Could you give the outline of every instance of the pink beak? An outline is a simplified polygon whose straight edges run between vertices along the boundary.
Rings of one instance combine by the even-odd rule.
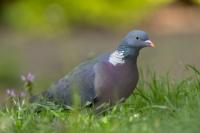
[[[155,45],[149,40],[144,41],[149,45],[146,46],[150,47],[155,48]]]

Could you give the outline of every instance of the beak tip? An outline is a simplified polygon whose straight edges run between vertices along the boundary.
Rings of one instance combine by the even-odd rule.
[[[155,48],[155,45],[152,43],[151,42],[150,47]]]
[[[156,48],[155,47],[154,43],[149,40],[146,40],[148,41],[144,41],[148,44],[147,46],[152,48]]]

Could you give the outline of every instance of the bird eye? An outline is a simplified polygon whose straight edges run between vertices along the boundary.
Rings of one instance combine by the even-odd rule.
[[[139,40],[139,37],[137,35],[136,39]]]

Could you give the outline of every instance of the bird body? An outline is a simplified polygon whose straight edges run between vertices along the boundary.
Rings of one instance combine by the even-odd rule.
[[[125,99],[131,95],[137,84],[138,80],[137,58],[139,54],[140,49],[144,47],[154,47],[153,43],[149,41],[147,34],[144,31],[136,30],[129,33],[122,41],[118,47],[114,52],[110,53],[103,54],[94,59],[85,62],[76,67],[72,72],[55,83],[46,91],[42,95],[50,100],[67,105],[73,105],[73,98],[74,94],[78,94],[80,98],[81,106],[88,102],[93,103],[98,105],[107,102],[114,104],[121,99]]]
[[[98,99],[102,100],[101,103],[104,102],[109,101],[110,103],[114,103],[122,98],[127,98],[133,91],[133,90],[136,86],[138,79],[138,73],[136,63],[135,65],[134,61],[125,61],[124,63],[120,64],[113,65],[113,64],[107,61],[104,62],[98,63],[97,63],[94,68],[95,72],[95,83],[94,81],[96,95],[98,98]]]

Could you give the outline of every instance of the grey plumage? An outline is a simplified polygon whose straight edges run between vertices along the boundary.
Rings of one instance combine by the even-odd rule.
[[[85,62],[76,67],[72,72],[55,83],[46,91],[42,95],[49,100],[55,101],[58,103],[66,105],[72,105],[74,93],[78,95],[80,99],[81,105],[83,105],[87,102],[93,103],[98,105],[105,102],[108,102],[113,104],[123,98],[126,99],[133,91],[137,84],[138,80],[137,57],[141,48],[146,47],[152,47],[154,46],[148,38],[147,34],[144,31],[136,30],[129,33],[122,41],[119,45],[115,52],[111,53],[103,54],[94,59]]]
[[[95,59],[88,61],[85,62],[76,67],[72,72],[59,80],[55,83],[46,91],[43,94],[44,97],[50,99],[48,100],[53,100],[57,102],[62,103],[66,105],[71,105],[73,101],[73,93],[79,93],[81,104],[84,105],[87,101],[91,102],[95,97],[94,82],[95,77],[95,73],[93,68],[96,63],[107,58],[109,54],[103,54]]]

